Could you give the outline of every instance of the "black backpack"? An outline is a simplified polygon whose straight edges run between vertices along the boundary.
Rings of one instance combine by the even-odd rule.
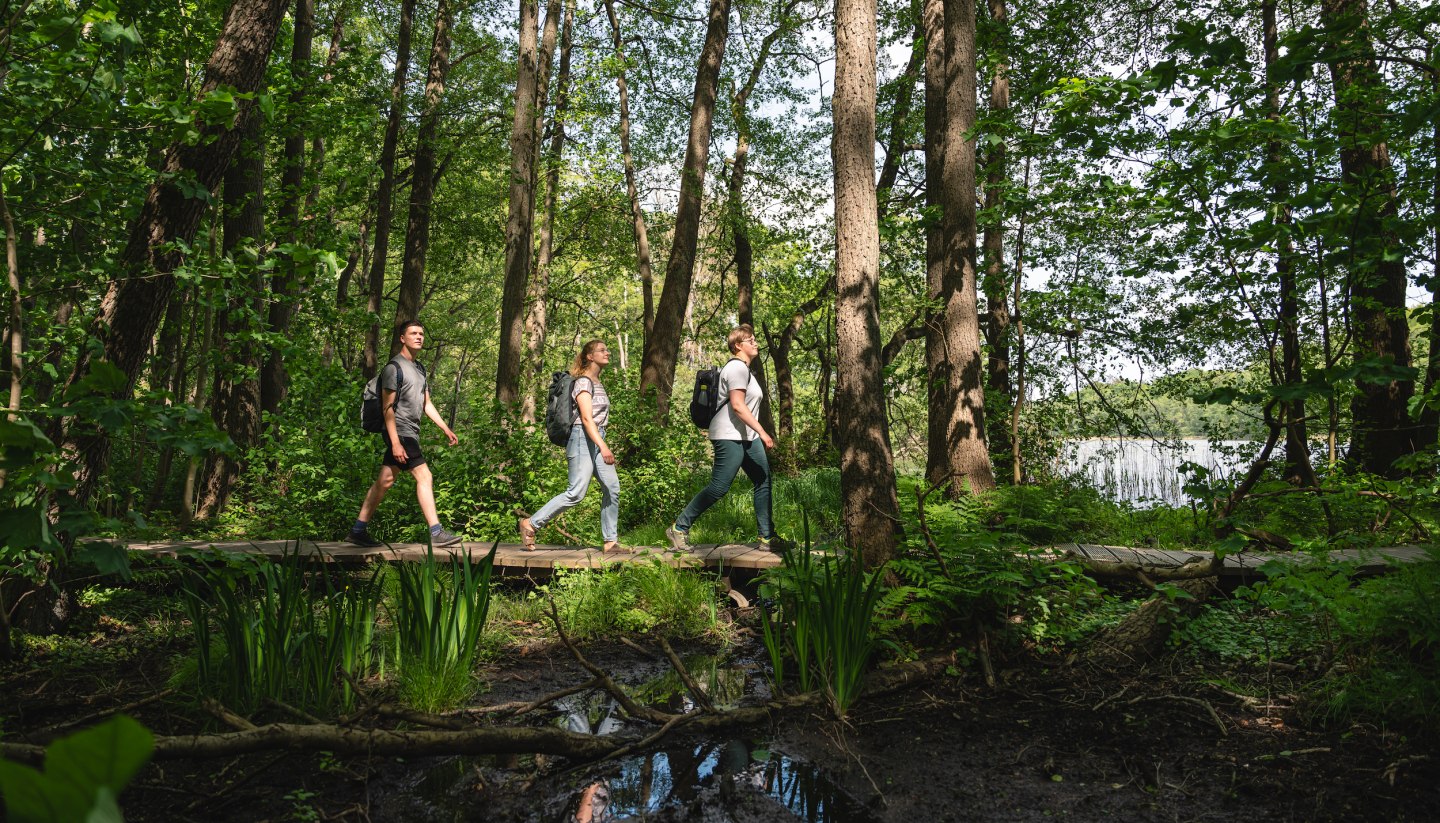
[[[721,392],[721,368],[712,366],[701,370],[697,373],[689,409],[690,419],[696,427],[707,430],[726,399]]]
[[[568,371],[558,371],[553,374],[547,396],[545,426],[548,439],[555,445],[565,447],[568,443],[576,417],[575,406],[571,394],[574,378]]]
[[[396,400],[397,404],[400,390],[403,386],[403,370],[392,358],[373,379],[367,382],[362,393],[361,414],[361,425],[363,430],[370,433],[381,433],[385,431],[385,424],[379,383],[385,369],[394,366],[396,370]]]

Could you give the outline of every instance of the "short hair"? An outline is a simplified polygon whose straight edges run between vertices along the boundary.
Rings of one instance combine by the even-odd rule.
[[[727,336],[727,344],[729,349],[732,353],[736,352],[741,341],[747,338],[752,339],[756,339],[754,331],[751,325],[747,324],[743,324],[732,329]]]
[[[424,328],[424,324],[417,320],[413,319],[400,321],[395,324],[395,333],[397,337],[403,336],[410,327],[417,326]]]

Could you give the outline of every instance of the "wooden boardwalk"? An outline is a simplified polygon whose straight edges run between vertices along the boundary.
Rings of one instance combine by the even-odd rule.
[[[674,552],[668,549],[640,547],[633,553],[602,553],[599,549],[546,545],[538,545],[535,551],[527,552],[518,544],[501,542],[496,551],[494,566],[496,575],[549,574],[554,568],[599,568],[610,564],[659,561],[674,566],[692,566],[724,570],[743,569],[756,571],[781,565],[780,555],[745,544],[701,544],[693,546],[689,552]],[[287,541],[209,541],[197,540],[124,544],[133,554],[175,558],[182,553],[211,550],[245,554],[259,554],[274,558],[297,553],[326,562],[360,564],[375,561],[418,561],[425,557],[426,545],[416,543],[396,543],[373,548],[363,548],[343,542]],[[467,554],[475,561],[483,558],[492,544],[468,541],[434,550],[437,559],[447,563],[451,558]]]
[[[1072,557],[1102,565],[1139,564],[1150,567],[1170,569],[1207,562],[1213,556],[1209,552],[1185,550],[1170,550],[1071,543],[1052,546],[1044,553],[1057,558]],[[1373,574],[1388,570],[1393,564],[1420,562],[1430,558],[1424,546],[1406,545],[1368,549],[1334,550],[1327,553],[1333,562],[1355,563],[1360,574]],[[1312,562],[1312,557],[1303,553],[1277,552],[1244,552],[1225,556],[1220,574],[1224,576],[1261,576],[1260,567],[1271,561],[1301,563]]]

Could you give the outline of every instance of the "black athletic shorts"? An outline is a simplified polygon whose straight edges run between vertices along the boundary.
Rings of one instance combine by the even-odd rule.
[[[427,462],[421,450],[418,439],[400,435],[400,441],[407,455],[407,461],[403,464],[396,459],[387,434],[382,434],[381,438],[384,445],[383,465],[393,466],[407,471],[411,471]]]

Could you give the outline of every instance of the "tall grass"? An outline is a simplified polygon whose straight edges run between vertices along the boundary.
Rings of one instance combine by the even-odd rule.
[[[544,588],[553,599],[568,634],[581,639],[601,637],[618,633],[652,633],[674,638],[692,638],[721,632],[717,590],[713,576],[695,570],[670,566],[657,557],[649,563],[617,564],[596,570],[576,569],[557,569],[553,578]]]
[[[795,662],[795,674],[800,691],[809,692],[818,684],[835,716],[843,717],[859,696],[876,641],[872,625],[880,593],[880,570],[867,574],[857,553],[848,553],[816,559],[807,536],[806,547],[785,551],[781,568],[767,572],[762,592],[770,596],[779,609],[766,611],[762,624],[762,637],[774,670],[777,689],[783,689],[787,658]]]
[[[402,698],[413,707],[432,712],[456,706],[473,692],[472,672],[490,601],[490,583],[498,540],[478,565],[467,554],[451,558],[447,569],[442,569],[429,546],[423,562],[397,564],[398,596],[391,609]]]
[[[373,635],[380,590],[376,573],[337,586],[327,574],[307,574],[307,558],[291,553],[275,563],[263,558],[242,557],[188,572],[182,587],[182,600],[195,642],[195,680],[200,692],[245,715],[274,700],[313,712],[336,712],[351,709],[355,701],[351,680],[367,675],[372,664]]]

